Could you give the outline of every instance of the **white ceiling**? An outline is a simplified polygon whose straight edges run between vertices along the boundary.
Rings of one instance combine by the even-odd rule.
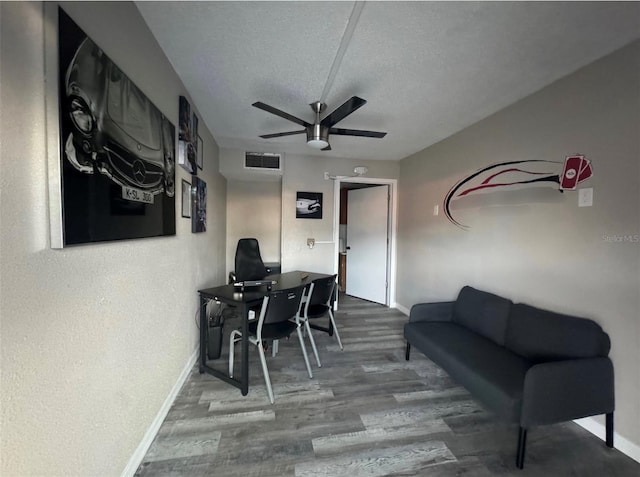
[[[640,2],[366,2],[326,101],[328,113],[356,94],[369,102],[335,127],[387,131],[384,139],[330,136],[332,151],[318,152],[307,147],[303,135],[260,140],[259,135],[301,129],[298,125],[250,106],[258,100],[312,123],[314,114],[308,104],[320,99],[354,6],[354,2],[167,2],[136,2],[140,12],[185,85],[202,118],[221,147],[255,151],[312,154],[346,158],[399,160],[443,139],[560,78],[640,37]]]

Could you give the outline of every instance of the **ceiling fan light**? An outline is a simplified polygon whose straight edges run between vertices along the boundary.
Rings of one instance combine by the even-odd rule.
[[[320,150],[328,146],[329,144],[327,141],[321,138],[317,138],[313,139],[310,139],[307,141],[307,145],[312,148]]]

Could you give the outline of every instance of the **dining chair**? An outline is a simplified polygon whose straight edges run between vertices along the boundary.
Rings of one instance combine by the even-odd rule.
[[[301,306],[301,313],[299,313],[297,319],[304,328],[309,337],[318,367],[321,367],[321,364],[311,329],[319,330],[327,333],[331,336],[335,333],[340,349],[343,350],[343,346],[338,331],[333,313],[333,306],[335,299],[335,291],[337,274],[328,277],[315,280],[311,283]],[[315,320],[326,316],[330,317],[328,327],[324,327],[311,323],[310,320]]]
[[[297,332],[304,359],[309,377],[313,377],[301,329],[300,323],[296,320],[299,310],[304,288],[301,286],[287,289],[270,291],[263,299],[258,318],[249,322],[248,327],[249,334],[248,338],[249,342],[257,347],[266,386],[270,402],[274,404],[274,397],[265,354],[265,341],[270,340],[277,341],[285,337],[289,337],[294,330]],[[238,330],[233,330],[230,335],[229,360],[229,376],[233,378],[234,356],[234,346],[242,337],[242,332]]]

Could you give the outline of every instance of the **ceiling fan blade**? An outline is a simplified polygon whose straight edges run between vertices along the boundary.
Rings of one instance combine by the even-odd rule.
[[[348,100],[327,116],[322,120],[320,124],[327,127],[333,127],[337,123],[356,110],[367,103],[364,99],[354,96]]]
[[[378,138],[382,138],[386,136],[387,132],[380,132],[364,130],[345,129],[337,128],[330,128],[329,130],[330,134],[340,135],[355,136],[369,137]]]
[[[256,102],[251,105],[253,106],[288,120],[305,127],[311,127],[311,125],[305,121],[301,119],[287,113],[271,106],[261,102]]]
[[[307,131],[305,130],[299,130],[295,131],[292,131],[276,133],[271,134],[261,135],[259,137],[266,139],[285,136],[300,134],[304,133]]]

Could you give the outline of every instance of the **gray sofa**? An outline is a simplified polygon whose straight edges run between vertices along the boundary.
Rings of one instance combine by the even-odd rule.
[[[592,320],[564,315],[522,304],[515,304],[506,298],[465,286],[454,302],[422,303],[411,307],[409,322],[405,324],[406,360],[410,359],[410,352],[412,345],[442,368],[457,382],[463,386],[487,409],[519,424],[519,430],[516,466],[523,469],[527,430],[538,425],[555,423],[600,414],[606,414],[606,445],[613,448],[614,376],[612,362],[608,357],[610,342],[608,335]]]

